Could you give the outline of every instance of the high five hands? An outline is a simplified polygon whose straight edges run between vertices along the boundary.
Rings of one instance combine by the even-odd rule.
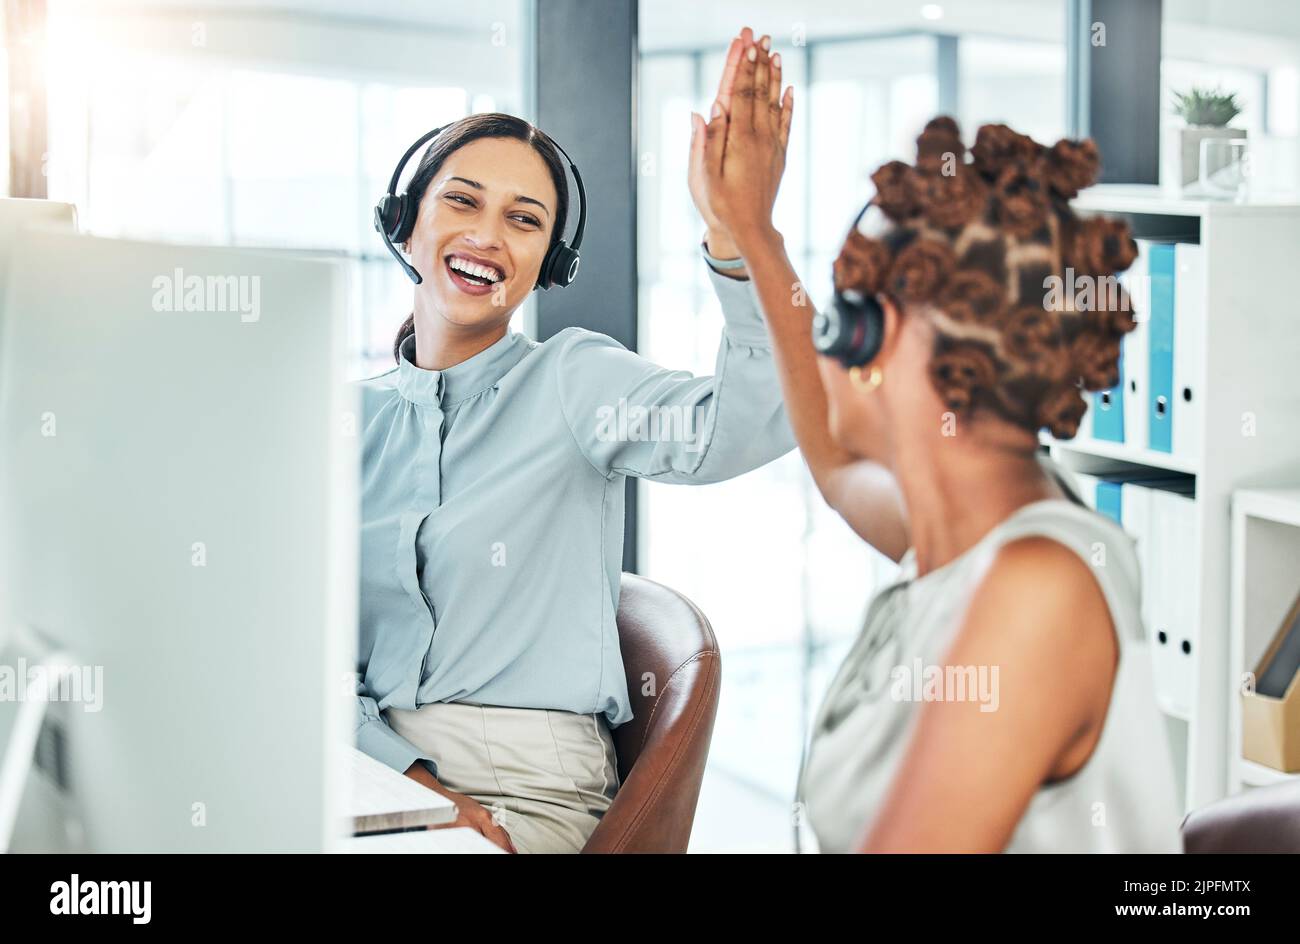
[[[756,41],[748,26],[730,44],[717,96],[708,122],[694,112],[689,177],[691,194],[709,229],[709,249],[716,257],[747,256],[746,249],[777,236],[771,215],[784,169],[793,107],[793,87],[781,91],[781,63],[779,54],[771,54],[771,39],[765,35]]]

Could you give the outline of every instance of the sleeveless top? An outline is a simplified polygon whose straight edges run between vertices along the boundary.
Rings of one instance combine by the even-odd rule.
[[[899,768],[924,701],[916,675],[926,676],[923,667],[942,666],[970,601],[1000,546],[1021,537],[1045,535],[1077,553],[1089,566],[1104,595],[1115,629],[1119,654],[1116,676],[1100,738],[1083,767],[1070,777],[1038,788],[1005,850],[1009,852],[1181,852],[1180,821],[1173,764],[1164,721],[1155,702],[1150,651],[1141,620],[1140,575],[1133,539],[1112,521],[1086,507],[1054,462],[1043,462],[1071,498],[1036,501],[1017,510],[966,551],[943,566],[917,578],[914,548],[901,559],[899,579],[873,598],[862,629],[831,684],[815,720],[798,786],[801,820],[810,824],[822,852],[854,851],[865,835]],[[990,694],[989,680],[971,677],[966,698]]]

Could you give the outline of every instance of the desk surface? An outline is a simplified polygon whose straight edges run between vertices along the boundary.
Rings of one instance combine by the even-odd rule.
[[[351,786],[349,816],[352,822],[352,833],[359,834],[447,823],[456,819],[456,808],[452,801],[410,778],[398,773],[353,747],[349,747],[349,778]]]
[[[344,838],[338,851],[348,853],[464,853],[505,854],[503,850],[476,831],[465,827],[431,829]]]

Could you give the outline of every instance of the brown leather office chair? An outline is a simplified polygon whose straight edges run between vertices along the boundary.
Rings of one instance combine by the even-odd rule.
[[[1300,853],[1300,782],[1286,782],[1263,787],[1254,787],[1191,812],[1184,819],[1182,829],[1185,853]]]
[[[688,599],[667,587],[633,574],[623,574],[617,620],[620,642],[634,718],[613,731],[621,784],[614,800],[584,847],[584,852],[685,852],[691,831],[719,699],[720,655],[712,628],[703,613]]]

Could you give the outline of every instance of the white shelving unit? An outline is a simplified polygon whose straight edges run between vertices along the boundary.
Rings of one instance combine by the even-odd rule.
[[[1238,204],[1172,196],[1158,188],[1126,185],[1093,187],[1074,202],[1077,212],[1126,216],[1138,238],[1200,242],[1204,253],[1206,330],[1203,368],[1200,449],[1193,455],[1174,455],[1123,444],[1090,440],[1061,442],[1045,439],[1054,458],[1075,471],[1094,473],[1148,467],[1194,476],[1199,538],[1186,592],[1199,594],[1198,652],[1194,652],[1191,716],[1184,720],[1169,717],[1171,737],[1186,739],[1174,749],[1185,767],[1183,785],[1186,808],[1197,808],[1240,789],[1242,784],[1268,780],[1268,771],[1240,764],[1238,698],[1242,661],[1250,658],[1258,631],[1248,622],[1245,648],[1234,643],[1230,615],[1231,560],[1230,507],[1234,490],[1300,488],[1300,300],[1294,286],[1300,271],[1300,204]],[[1255,585],[1248,558],[1238,598],[1254,599]],[[1300,582],[1300,530],[1289,560],[1293,582]]]
[[[1300,591],[1300,489],[1241,489],[1233,494],[1231,511],[1232,549],[1230,646],[1230,675],[1239,680],[1255,669]],[[1300,773],[1286,773],[1242,758],[1241,704],[1239,698],[1231,699],[1229,720],[1231,792],[1300,778]]]

